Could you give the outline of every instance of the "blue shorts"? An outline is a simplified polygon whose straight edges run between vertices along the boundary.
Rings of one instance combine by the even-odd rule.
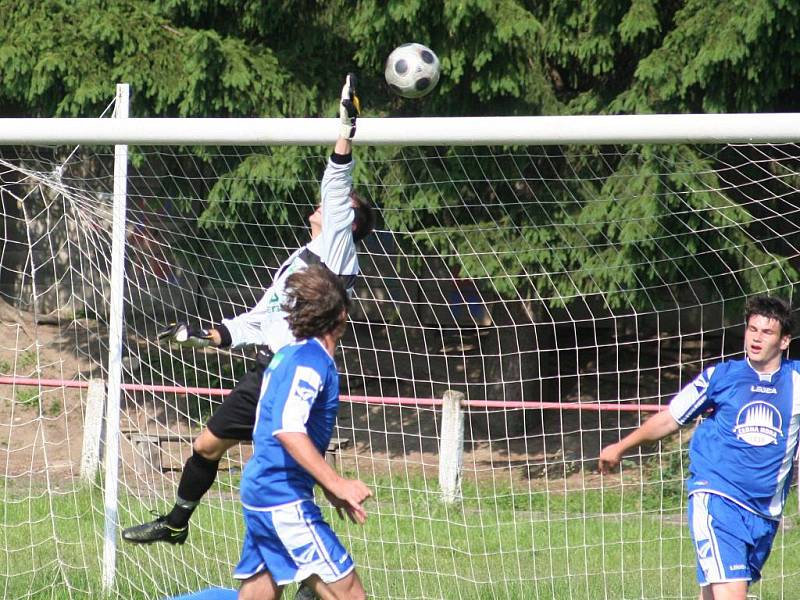
[[[700,585],[744,580],[753,583],[760,579],[762,569],[769,555],[779,525],[778,521],[762,517],[717,494],[698,492],[690,495],[688,512],[690,532],[697,556],[697,580]]]
[[[300,582],[312,575],[317,575],[324,583],[332,583],[348,575],[355,566],[352,558],[324,519],[318,506],[310,499],[273,508],[257,510],[245,507],[243,509],[246,532],[240,561],[234,571],[234,578],[245,580],[265,570],[269,571],[277,585],[282,586],[294,582]]]

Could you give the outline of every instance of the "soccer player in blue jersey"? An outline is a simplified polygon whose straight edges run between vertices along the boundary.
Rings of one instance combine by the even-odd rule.
[[[292,273],[314,264],[322,264],[341,279],[346,288],[351,289],[359,272],[356,244],[371,233],[375,219],[370,203],[353,193],[353,173],[352,143],[360,106],[352,74],[348,75],[342,89],[340,105],[340,132],[321,182],[321,202],[310,216],[311,241],[297,250],[281,265],[272,283],[252,310],[226,320],[210,329],[199,329],[184,323],[173,323],[159,334],[159,341],[193,348],[258,346],[258,351],[254,365],[237,383],[208,421],[205,428],[194,441],[192,454],[186,462],[178,486],[175,504],[167,514],[145,523],[126,528],[121,535],[128,542],[146,544],[162,541],[173,544],[182,544],[187,540],[190,519],[199,502],[215,481],[220,460],[229,449],[242,441],[251,439],[263,373],[273,354],[294,340],[282,308],[285,282]]]
[[[667,410],[660,412],[622,440],[603,449],[599,458],[600,471],[604,473],[617,466],[625,453],[645,443],[658,441],[700,417],[704,417],[692,437],[689,448],[688,511],[690,533],[696,550],[697,573],[701,600],[745,600],[749,584],[758,580],[771,549],[791,483],[793,457],[797,449],[800,426],[800,363],[782,357],[790,343],[793,324],[791,309],[785,302],[775,297],[757,296],[749,301],[746,308],[744,342],[746,359],[726,361],[707,368],[672,399]]]
[[[275,355],[265,373],[253,433],[254,453],[245,467],[240,486],[246,530],[241,559],[233,575],[243,581],[239,595],[240,600],[280,598],[284,585],[304,581],[321,598],[362,599],[366,596],[350,555],[324,520],[313,496],[314,485],[318,483],[341,517],[346,513],[353,522],[364,523],[367,515],[362,504],[372,493],[360,480],[341,478],[323,457],[332,435],[339,404],[339,379],[333,357],[338,341],[345,329],[349,298],[340,281],[322,266],[310,266],[286,279],[284,308],[293,335],[298,341],[285,346]]]

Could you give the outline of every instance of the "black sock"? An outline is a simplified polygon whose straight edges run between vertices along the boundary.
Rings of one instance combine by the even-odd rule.
[[[167,516],[167,523],[173,527],[183,527],[187,525],[196,507],[203,496],[214,483],[218,469],[219,461],[208,460],[194,451],[186,463],[179,483],[176,502],[172,510]]]

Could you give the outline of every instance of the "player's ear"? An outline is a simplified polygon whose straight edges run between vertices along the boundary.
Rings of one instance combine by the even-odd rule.
[[[791,340],[791,336],[789,335],[783,335],[780,342],[780,347],[782,351],[783,351],[787,350],[790,344]]]

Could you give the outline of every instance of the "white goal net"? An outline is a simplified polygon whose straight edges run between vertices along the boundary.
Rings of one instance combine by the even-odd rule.
[[[360,248],[361,272],[347,334],[336,357],[343,387],[336,448],[328,455],[338,469],[367,483],[374,493],[365,527],[348,524],[325,513],[351,552],[370,596],[388,598],[695,598],[694,557],[685,522],[685,447],[690,431],[624,459],[620,474],[602,477],[596,472],[599,449],[638,425],[708,364],[742,354],[743,300],[756,291],[791,298],[799,273],[800,148],[794,144],[687,144],[449,145],[403,146],[399,144],[355,147],[357,190],[379,209],[378,230]],[[115,516],[121,529],[169,510],[192,439],[225,394],[251,365],[251,352],[166,348],[153,341],[158,326],[177,319],[208,326],[253,307],[287,255],[310,238],[306,220],[319,198],[319,184],[329,146],[130,145],[128,158],[121,383],[108,381],[115,151],[112,145],[0,145],[0,208],[3,226],[0,265],[0,587],[6,597],[164,597],[212,586],[231,587],[243,537],[237,484],[251,447],[234,447],[223,460],[217,480],[195,513],[186,545],[130,546],[116,538],[111,585],[103,581],[108,484],[100,465],[112,443],[120,443]],[[759,598],[789,598],[800,583],[796,499],[790,503],[762,582],[750,591]],[[100,415],[110,384],[121,389],[118,436],[101,428]],[[443,417],[443,397],[460,398],[463,432]]]

